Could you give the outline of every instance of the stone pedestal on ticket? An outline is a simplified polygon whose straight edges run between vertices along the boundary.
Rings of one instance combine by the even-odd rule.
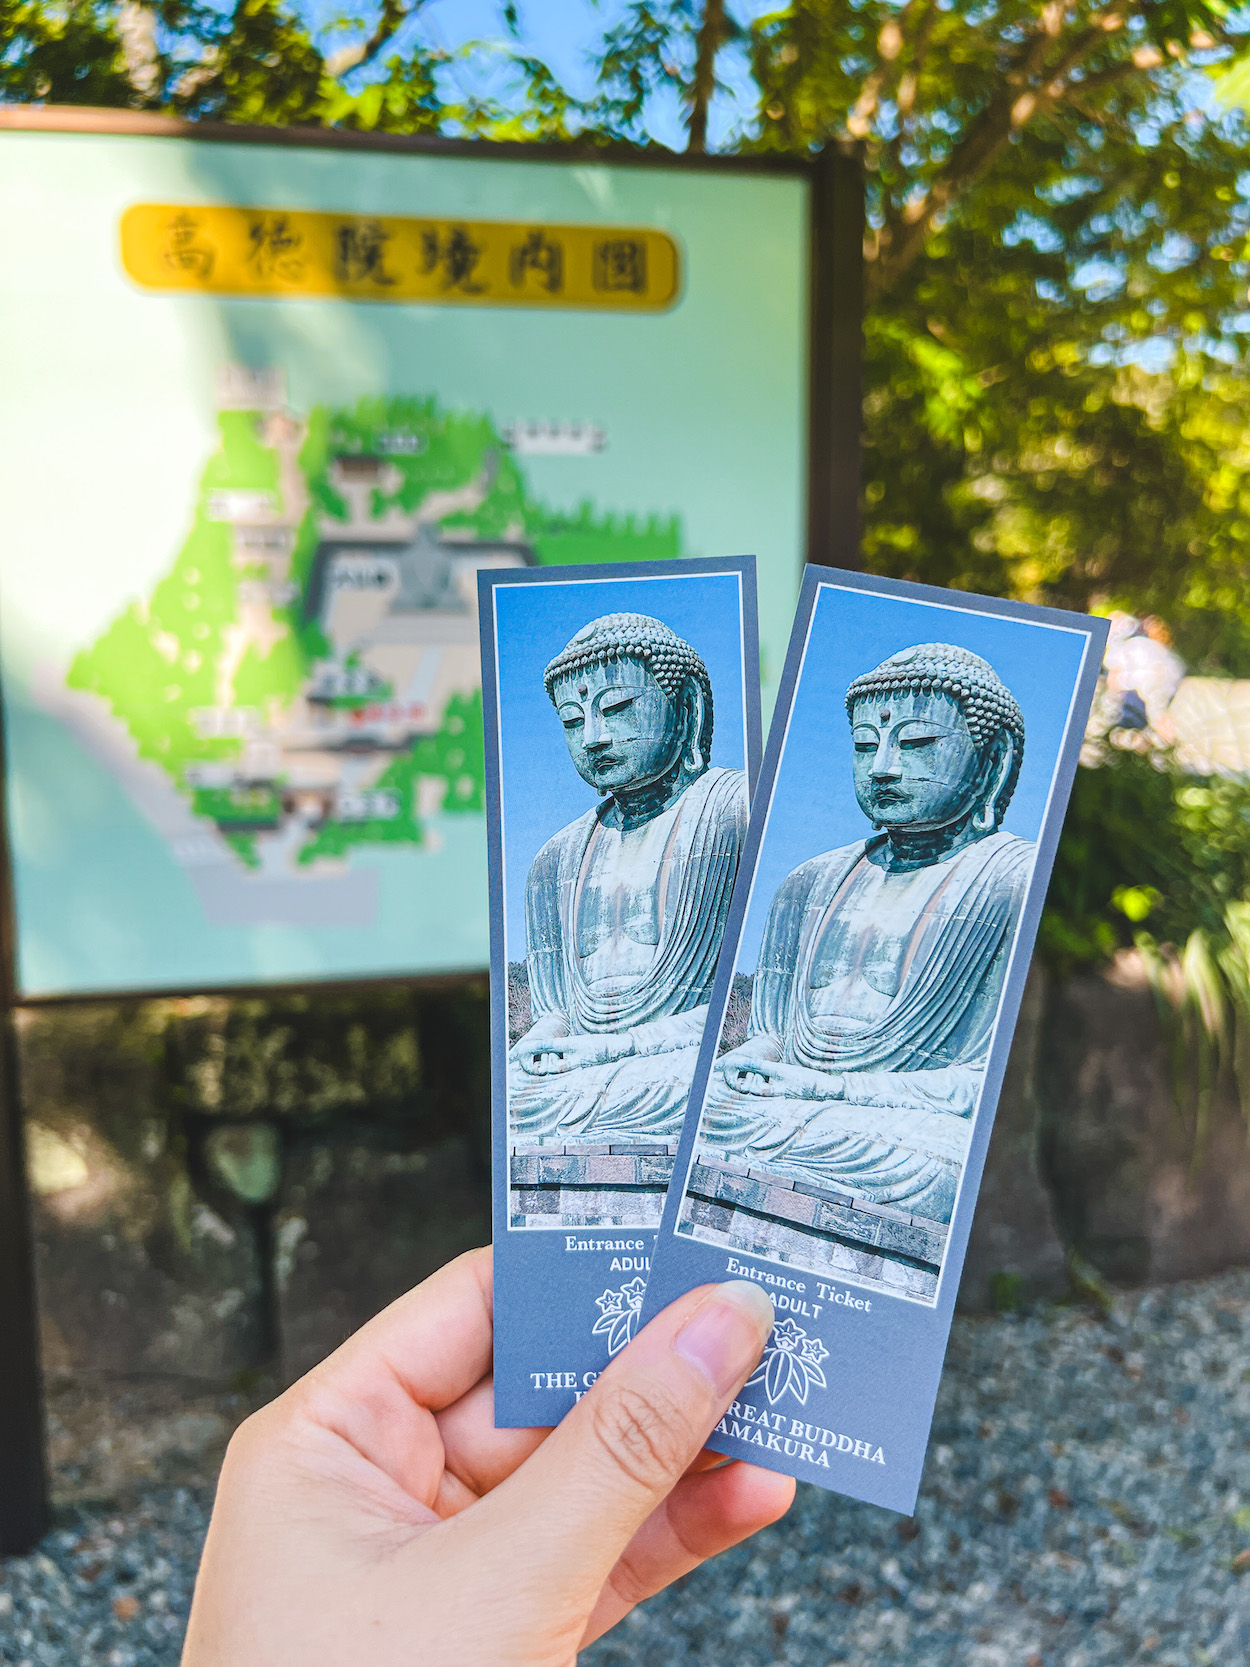
[[[694,1164],[690,1177],[691,1219],[677,1228],[699,1239],[701,1227],[717,1243],[845,1278],[867,1279],[893,1287],[904,1294],[930,1298],[935,1290],[947,1236],[946,1226],[892,1207],[875,1204],[838,1189],[789,1180],[760,1171],[735,1169],[705,1157]]]
[[[675,1142],[550,1146],[509,1149],[510,1179],[509,1209],[511,1227],[593,1227],[630,1226],[658,1228],[677,1147]]]

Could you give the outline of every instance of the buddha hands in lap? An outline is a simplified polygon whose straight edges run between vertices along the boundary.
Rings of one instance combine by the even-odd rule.
[[[853,733],[855,798],[875,829],[867,839],[814,858],[790,874],[772,901],[754,982],[748,1039],[720,1057],[713,1071],[699,1137],[705,1154],[840,1188],[949,1221],[1033,856],[1033,843],[999,831],[1023,761],[1024,727],[1018,705],[986,660],[954,646],[928,643],[904,650],[852,683],[845,702]]]
[[[547,667],[544,679],[574,766],[601,802],[549,840],[531,866],[526,889],[527,960],[533,1024],[508,1053],[509,1118],[513,1136],[526,1144],[676,1141],[693,1072],[748,814],[744,773],[710,766],[714,706],[710,681],[700,656],[658,619],[619,613],[593,621]]]

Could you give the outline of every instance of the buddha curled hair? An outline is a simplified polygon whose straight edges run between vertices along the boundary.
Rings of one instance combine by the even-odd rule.
[[[644,664],[668,699],[677,706],[686,682],[691,680],[703,695],[703,721],[697,743],[705,759],[710,756],[713,728],[713,698],[710,678],[699,654],[660,620],[636,613],[614,613],[587,623],[546,667],[543,678],[548,695],[555,704],[554,687],[558,680],[594,666],[627,659],[637,660]]]
[[[862,699],[887,697],[898,692],[945,693],[959,705],[977,749],[984,752],[1001,733],[1012,739],[1012,767],[993,804],[996,819],[1000,824],[1017,784],[1024,753],[1025,734],[1023,718],[1018,703],[988,661],[964,648],[943,643],[926,643],[903,649],[852,682],[846,693],[846,710],[853,722],[853,706]]]

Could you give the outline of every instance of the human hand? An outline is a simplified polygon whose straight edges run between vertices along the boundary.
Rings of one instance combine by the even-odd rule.
[[[760,1358],[773,1318],[767,1294],[747,1283],[704,1287],[676,1301],[638,1334],[555,1430],[495,1430],[493,1421],[491,1252],[464,1255],[386,1310],[314,1371],[239,1428],[227,1453],[198,1579],[182,1667],[570,1667],[576,1654],[642,1600],[784,1513],[794,1493],[791,1479],[739,1462],[721,1466],[701,1445]]]

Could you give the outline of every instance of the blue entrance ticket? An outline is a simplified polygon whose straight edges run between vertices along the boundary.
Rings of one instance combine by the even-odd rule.
[[[644,1318],[702,1281],[750,1278],[771,1292],[779,1318],[762,1362],[712,1438],[717,1449],[906,1513],[913,1509],[981,1170],[1044,895],[1105,641],[1103,620],[809,567],[722,948],[721,963],[646,1296]]]
[[[492,930],[492,1055],[496,1421],[501,1427],[554,1424],[637,1330],[648,1268],[702,1037],[721,941],[747,830],[750,786],[759,757],[759,678],[753,557],[620,566],[484,571],[479,576]]]

